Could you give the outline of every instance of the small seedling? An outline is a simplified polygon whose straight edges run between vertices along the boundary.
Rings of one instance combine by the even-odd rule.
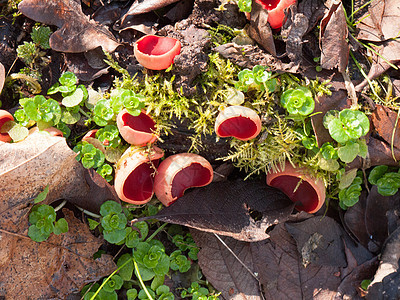
[[[107,201],[102,204],[100,209],[100,213],[102,217],[101,219],[101,223],[103,230],[103,235],[105,240],[111,243],[118,243],[125,239],[126,235],[126,230],[125,230],[127,223],[127,219],[125,215],[122,211],[121,205],[116,202],[112,201]]]
[[[388,172],[389,168],[390,167],[382,165],[383,166],[377,166],[371,171],[369,175],[368,180],[371,184],[376,185],[378,190],[378,193],[384,196],[391,196],[395,195],[400,187],[400,175],[399,171],[397,172]]]
[[[29,223],[31,224],[28,230],[28,236],[33,240],[37,242],[41,242],[47,240],[52,232],[57,235],[64,233],[68,231],[68,223],[63,217],[56,221],[56,214],[55,209],[51,206],[43,204],[39,205],[34,205],[29,216]],[[35,198],[34,203],[38,203],[46,199],[49,189],[47,185],[44,190]]]
[[[350,207],[354,206],[359,200],[359,198],[361,194],[362,188],[361,186],[362,182],[362,177],[361,179],[362,174],[358,174],[354,179],[352,183],[347,188],[340,190],[339,195],[339,204],[341,208],[345,210]]]
[[[307,88],[301,86],[295,89],[289,89],[284,92],[281,97],[281,105],[287,110],[290,115],[297,116],[302,116],[304,117],[309,115],[313,112],[315,107],[315,103],[311,91]]]
[[[96,132],[96,138],[102,142],[105,147],[110,147],[114,148],[118,147],[121,143],[121,137],[120,139],[118,128],[114,125],[106,125],[106,126],[100,129]]]
[[[82,164],[85,168],[89,169],[90,168],[98,168],[102,166],[105,160],[105,157],[101,150],[100,150],[96,148],[91,144],[87,142],[83,141],[84,142],[79,142],[73,149],[74,152],[78,153],[77,157],[76,155],[76,160],[78,161],[82,160]]]

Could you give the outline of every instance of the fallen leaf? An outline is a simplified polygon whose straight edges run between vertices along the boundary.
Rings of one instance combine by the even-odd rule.
[[[286,52],[291,62],[300,63],[302,55],[303,43],[303,37],[306,33],[308,29],[309,25],[308,18],[304,14],[295,12],[294,6],[291,6],[291,9],[289,10],[290,14],[284,26],[284,27],[288,26],[288,28],[281,32],[284,35],[288,37],[285,39],[286,43]]]
[[[347,39],[348,32],[346,20],[342,3],[341,1],[334,1],[322,20],[321,19],[320,34],[321,64],[322,67],[326,69],[332,69],[337,67],[340,73],[344,72],[348,64],[349,52],[349,46],[346,39]]]
[[[255,40],[258,43],[268,52],[272,55],[276,57],[276,52],[275,45],[271,28],[267,21],[268,17],[268,13],[261,5],[256,2],[253,2],[253,6],[250,15],[250,25],[248,30],[249,36]]]
[[[343,242],[341,239],[342,232],[340,227],[333,219],[326,217],[315,217],[299,222],[285,224],[286,229],[295,240],[296,242],[298,252],[302,254],[303,265],[306,266],[310,263],[321,266],[323,265],[327,266],[346,267],[347,263],[345,255]]]
[[[347,276],[343,280],[338,288],[338,291],[334,299],[361,299],[360,293],[359,289],[362,281],[369,278],[372,278],[378,266],[379,262],[376,256],[370,260],[358,266]]]
[[[238,45],[234,43],[229,43],[218,46],[214,49],[224,57],[230,60],[234,63],[242,68],[247,68],[252,69],[256,65],[262,65],[267,66],[269,71],[286,72],[294,73],[298,72],[299,65],[292,62],[287,64],[278,59],[262,50],[261,48],[255,45]]]
[[[325,8],[324,1],[322,0],[302,0],[298,5],[298,12],[304,15],[308,20],[308,27],[307,32],[310,32],[324,16],[326,7]]]
[[[130,7],[128,11],[122,16],[119,22],[119,26],[116,28],[122,28],[126,27],[125,24],[125,19],[129,16],[133,16],[142,14],[150,12],[159,9],[176,2],[180,0],[136,0]]]
[[[368,80],[372,81],[391,68],[391,65],[398,65],[400,62],[400,42],[397,40],[390,40],[384,42],[378,46],[370,45],[377,52],[371,52],[372,65],[371,66],[367,76],[369,80],[365,79],[355,87],[356,91],[360,91],[368,84]]]
[[[74,53],[87,51],[101,46],[105,52],[112,52],[120,45],[110,31],[104,27],[89,19],[82,11],[81,5],[80,1],[72,0],[23,0],[18,6],[19,10],[26,16],[38,22],[59,27],[59,29],[50,36],[49,44],[52,49],[62,52],[70,52]]]
[[[122,26],[119,22],[114,23],[113,29],[120,32],[126,30],[130,29],[135,30],[144,34],[156,34],[157,30],[156,31],[156,27],[158,24],[158,20],[159,18],[153,13],[146,13],[144,14],[132,16],[127,16]]]
[[[201,270],[207,279],[215,288],[221,292],[224,299],[251,300],[262,300],[259,280],[253,276],[255,271],[255,264],[251,249],[252,244],[227,237],[220,237],[237,256],[243,264],[240,263],[232,254],[218,239],[215,235],[200,231],[191,229],[190,231],[197,245],[200,249],[198,255],[198,259]]]
[[[23,141],[16,143],[0,143],[0,228],[11,232],[20,233],[20,223],[27,215],[33,203],[33,199],[49,184],[49,192],[44,203],[48,204],[60,199],[65,199],[75,203],[84,203],[86,198],[92,201],[86,204],[93,210],[108,199],[118,200],[115,196],[111,197],[115,193],[111,187],[105,183],[92,181],[93,177],[96,181],[99,177],[106,181],[99,175],[90,176],[87,171],[75,158],[76,154],[67,146],[65,138],[51,136],[45,132],[37,131],[30,135]],[[93,190],[93,186],[98,188]]]
[[[365,247],[368,247],[369,240],[369,235],[366,228],[365,221],[366,197],[367,197],[366,192],[362,192],[360,199],[355,205],[347,209],[344,214],[343,218],[343,222],[346,228],[350,231],[352,235],[354,235],[358,242]]]
[[[91,16],[91,18],[100,24],[105,25],[110,25],[117,21],[120,17],[121,13],[121,7],[120,3],[117,3],[113,2],[113,3],[100,6]]]
[[[170,206],[163,209],[157,215],[152,217],[165,222],[182,225],[201,230],[228,236],[244,241],[257,241],[265,239],[269,237],[265,230],[270,226],[286,220],[289,216],[293,209],[294,205],[287,196],[278,190],[268,186],[263,182],[251,180],[238,180],[236,181],[230,181],[216,182],[202,188],[198,188],[185,194]]]
[[[359,30],[357,38],[360,39],[367,40],[375,42],[379,42],[384,41],[390,39],[394,39],[398,38],[400,30],[400,25],[399,21],[400,15],[400,6],[398,0],[373,0],[369,6],[368,11],[364,16],[360,17],[360,23],[356,26]]]
[[[67,65],[68,71],[72,72],[76,75],[79,80],[86,81],[88,82],[98,78],[103,75],[108,73],[108,67],[98,68],[94,68],[90,66],[88,61],[84,53],[67,53],[65,56],[65,61]]]
[[[228,237],[221,237],[226,246],[221,243],[214,235],[205,232],[191,231],[196,244],[200,247],[199,258],[199,264],[203,272],[212,285],[221,291],[224,299],[329,299],[334,296],[341,281],[339,274],[341,269],[337,266],[317,265],[311,263],[304,267],[301,255],[298,251],[298,246],[295,241],[285,228],[285,224],[280,223],[270,233],[270,239],[251,243],[241,242]],[[235,258],[228,248],[241,260]],[[329,241],[330,237],[324,237]]]
[[[373,186],[370,191],[367,200],[365,215],[365,222],[367,231],[370,236],[371,240],[380,248],[388,237],[391,232],[389,230],[389,221],[388,217],[391,211],[397,214],[396,212],[400,211],[400,192],[392,196],[383,196],[378,193],[377,186]]]
[[[63,299],[70,294],[79,292],[85,284],[98,280],[114,271],[116,266],[111,255],[103,255],[98,259],[94,260],[93,255],[102,244],[102,240],[93,236],[87,226],[76,219],[71,211],[64,208],[63,212],[69,226],[68,232],[57,236],[52,234],[47,241],[39,243],[32,241],[27,235],[28,222],[26,217],[19,221],[20,233],[10,232],[0,228],[0,236],[2,243],[0,250],[0,297],[7,299]]]
[[[397,113],[391,110],[387,107],[377,104],[376,107],[371,116],[371,120],[375,130],[383,140],[397,148],[400,149],[400,122],[396,119],[398,118]],[[392,142],[392,136],[395,137]],[[397,126],[395,127],[396,122]]]
[[[381,261],[378,270],[375,275],[373,280],[370,285],[368,289],[368,293],[366,297],[367,300],[386,299],[400,299],[400,269],[399,265],[400,257],[400,226],[396,231],[392,233],[386,241],[382,252]]]

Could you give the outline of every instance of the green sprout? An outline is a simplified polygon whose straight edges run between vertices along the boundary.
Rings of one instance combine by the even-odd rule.
[[[18,119],[22,120],[25,125],[27,120],[24,116],[38,123],[38,126],[43,125],[44,128],[56,125],[60,122],[61,116],[61,108],[58,103],[58,102],[50,98],[48,99],[41,95],[38,95],[33,98],[26,98],[20,99],[20,103],[23,107],[25,115],[21,112],[18,112]]]
[[[391,196],[395,195],[400,187],[400,172],[388,172],[388,166],[381,165],[383,166],[377,166],[372,169],[369,175],[368,180],[371,184],[376,185],[378,190],[378,193],[384,196]]]
[[[17,49],[17,56],[27,65],[32,65],[35,60],[38,56],[39,54],[39,50],[33,42],[26,42],[25,40],[24,44],[18,46]]]
[[[281,105],[288,111],[290,115],[294,115],[307,116],[313,112],[315,107],[315,103],[311,91],[307,88],[301,86],[295,89],[289,89],[284,92],[281,97]]]
[[[100,208],[100,215],[102,216],[101,221],[102,228],[104,229],[103,232],[104,239],[109,242],[115,244],[121,242],[126,236],[126,230],[125,230],[127,223],[127,219],[125,215],[122,211],[121,205],[114,201],[109,200],[102,204]]]
[[[33,206],[32,210],[29,216],[29,223],[31,224],[28,230],[28,236],[33,240],[37,242],[41,242],[46,240],[49,238],[50,234],[54,232],[57,235],[64,233],[68,231],[68,223],[63,217],[56,221],[56,213],[53,207],[44,204],[42,205],[37,205]]]
[[[112,108],[111,109],[111,104],[109,100],[104,99],[97,102],[93,110],[93,115],[94,113],[93,119],[98,126],[106,126],[110,120],[112,120],[114,116],[114,112]]]
[[[121,142],[121,137],[120,139],[118,128],[114,125],[106,125],[106,126],[100,129],[96,132],[96,138],[102,142],[105,147],[110,147],[115,148],[119,146]]]
[[[50,36],[52,33],[51,29],[49,27],[45,26],[37,26],[32,29],[31,36],[32,40],[35,44],[43,49],[50,49],[49,40]]]
[[[182,251],[180,250],[175,250],[175,251],[171,253],[170,258],[171,259],[170,268],[175,271],[179,270],[180,273],[184,273],[188,271],[190,269],[191,265],[190,261],[188,260],[186,256],[182,255]]]
[[[138,116],[141,112],[141,111],[144,107],[144,102],[141,100],[145,97],[135,94],[133,91],[129,90],[124,90],[119,96],[120,99],[124,106],[130,114],[134,116]]]
[[[252,6],[252,1],[250,0],[239,0],[237,5],[238,5],[240,11],[245,12],[251,12]]]
[[[329,111],[324,117],[324,125],[329,131],[331,137],[339,143],[343,144],[350,140],[354,140],[366,135],[368,133],[370,125],[368,118],[363,112],[355,110],[345,109],[339,112],[337,111]]]
[[[96,172],[102,176],[102,177],[106,179],[107,182],[109,182],[114,178],[111,175],[113,171],[113,168],[108,164],[105,163],[98,168],[97,168]]]
[[[89,169],[90,168],[98,168],[102,166],[105,160],[105,157],[102,151],[94,147],[93,145],[83,141],[84,142],[79,142],[73,149],[74,152],[78,153],[77,157],[76,155],[76,160],[78,161],[82,160],[82,164],[85,168]]]
[[[165,249],[161,242],[156,240],[152,240],[148,242],[139,242],[133,250],[133,256],[136,261],[138,265],[140,274],[144,282],[145,281],[150,280],[157,276],[164,276],[168,273],[170,266],[170,259],[166,253],[165,255]]]
[[[361,175],[355,177],[352,183],[347,188],[340,190],[339,195],[339,204],[341,208],[345,210],[350,207],[354,206],[359,200],[360,194],[361,196],[362,186],[361,188],[362,180]]]

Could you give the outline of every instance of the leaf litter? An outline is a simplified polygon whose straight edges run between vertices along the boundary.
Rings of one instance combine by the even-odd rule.
[[[343,215],[343,222],[350,235],[330,217],[292,216],[293,204],[275,190],[250,180],[234,182],[223,181],[204,188],[188,192],[182,199],[159,213],[157,219],[193,227],[192,235],[200,247],[199,263],[208,279],[228,299],[302,299],[315,299],[359,297],[359,287],[361,280],[372,277],[379,261],[371,255],[382,250],[381,265],[370,288],[370,300],[385,292],[396,297],[399,276],[397,251],[398,247],[398,194],[389,198],[379,196],[374,188]],[[8,166],[1,160],[8,149],[8,145],[0,144],[0,178],[2,198],[10,200],[0,202],[4,217],[0,219],[2,237],[10,247],[18,246],[17,242],[29,242],[35,255],[48,247],[55,251],[74,243],[76,237],[69,233],[55,238],[52,247],[25,240],[27,227],[26,217],[34,198],[46,184],[52,185],[46,203],[65,198],[77,204],[83,197],[86,207],[98,207],[104,199],[117,199],[112,189],[93,172],[89,172],[79,167],[65,143],[50,141],[43,142],[41,136],[35,136],[40,142],[36,143],[28,138],[24,147],[34,147],[33,153],[25,153],[15,144],[14,166]],[[274,42],[271,30],[265,24],[266,15],[259,12],[251,18],[251,36],[260,44],[242,46],[232,43],[220,45],[214,49],[241,67],[250,68],[257,64],[266,65],[273,71],[303,73],[310,54],[306,39],[320,22],[320,36],[321,66],[327,74],[344,73],[349,64],[349,51],[355,51],[354,45],[349,45],[348,28],[341,1],[300,1],[297,11],[290,11],[286,29],[286,50]],[[61,28],[50,37],[50,46],[56,51],[81,53],[100,47],[112,53],[120,44],[109,30],[88,18],[82,11],[79,0],[41,1],[23,0],[19,9],[29,18]],[[367,13],[359,19],[357,40],[376,43],[371,48],[372,64],[369,68],[368,79],[372,80],[399,63],[398,25],[399,7],[395,0],[373,1],[369,6]],[[90,250],[68,250],[62,254],[68,268],[59,261],[50,263],[60,269],[51,284],[42,283],[40,291],[45,295],[66,295],[81,288],[85,281],[95,280],[111,272],[113,265],[108,257],[103,257],[107,272],[101,272],[97,261],[82,259],[79,255],[91,256],[102,242],[94,239],[85,226],[77,223],[70,212],[64,210],[64,215],[73,224],[86,230],[84,236]],[[347,167],[367,167],[384,164],[397,166],[400,155],[395,113],[385,106],[377,105],[370,118],[374,126],[367,138],[369,153],[368,159],[358,159]],[[319,96],[316,113],[350,106],[354,91],[340,83],[332,96]],[[112,9],[112,20],[118,20],[114,12],[121,13],[122,23],[129,18],[175,3],[175,1],[135,1],[127,13]],[[81,78],[90,81],[103,74],[103,69],[94,67],[87,53],[84,67],[75,67],[83,61],[82,57],[73,62],[73,55],[69,59],[69,69],[82,70],[92,67],[93,71]],[[207,16],[191,18],[196,25],[213,21],[219,13],[197,4],[208,1],[197,0],[193,12],[210,11]],[[330,140],[318,114],[313,117],[313,124],[319,146]],[[88,274],[83,281],[69,282],[69,272],[78,272],[88,261]],[[125,28],[154,32],[156,23],[142,27],[139,20],[137,25]],[[209,43],[197,43],[195,53],[200,56]],[[193,93],[190,89],[193,78],[183,79],[188,94]],[[182,34],[182,28],[166,28],[164,32]],[[364,80],[355,90],[364,91],[369,81]],[[188,54],[181,59],[192,58],[191,48],[182,49]],[[0,292],[19,293],[12,287],[8,287]],[[200,33],[199,28],[195,26],[187,35]],[[185,72],[191,69],[183,64],[178,73]],[[38,174],[23,178],[18,172]],[[98,21],[107,25],[113,23],[99,17]],[[3,248],[1,257],[10,258]],[[68,177],[60,173],[60,169],[67,170]],[[17,188],[14,179],[24,184]],[[39,167],[47,171],[40,174]],[[206,69],[199,67],[200,74]],[[203,58],[198,62],[207,64]],[[77,264],[75,256],[81,259]],[[61,150],[52,151],[59,146]]]

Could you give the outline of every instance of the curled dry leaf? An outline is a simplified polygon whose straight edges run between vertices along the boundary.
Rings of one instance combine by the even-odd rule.
[[[378,270],[375,275],[374,278],[369,287],[368,292],[366,299],[368,300],[383,299],[400,299],[400,268],[399,264],[400,258],[400,226],[396,231],[392,233],[386,241],[382,252],[381,261]]]
[[[272,55],[276,57],[276,52],[275,45],[271,28],[267,22],[268,18],[268,13],[258,2],[253,2],[253,7],[250,16],[250,22],[249,33],[250,37],[254,39],[258,43],[268,52]]]
[[[180,0],[136,0],[131,6],[127,12],[121,17],[120,23],[118,27],[115,28],[118,30],[122,30],[120,29],[126,27],[125,20],[127,17],[132,16],[138,15],[150,12],[166,6],[176,2]]]
[[[49,44],[52,49],[62,52],[70,52],[74,53],[87,51],[101,46],[105,52],[113,52],[119,45],[114,36],[104,27],[89,19],[82,11],[80,2],[75,0],[24,0],[18,6],[19,10],[26,16],[38,22],[50,25],[54,25],[60,28],[50,36]]]
[[[39,243],[32,241],[27,235],[28,221],[26,217],[20,220],[19,234],[0,228],[0,236],[2,243],[0,250],[0,283],[1,281],[0,296],[6,299],[64,299],[69,295],[82,289],[85,284],[98,280],[114,271],[116,267],[111,255],[103,255],[98,259],[94,260],[93,255],[102,244],[102,240],[93,236],[87,226],[76,219],[71,211],[64,209],[63,212],[69,227],[68,232],[57,236],[52,234],[47,241]]]
[[[152,217],[169,223],[178,224],[210,232],[233,237],[240,240],[247,241],[257,241],[265,239],[269,237],[265,230],[270,226],[286,220],[289,216],[293,209],[294,205],[283,193],[276,189],[268,186],[263,182],[247,180],[237,180],[211,183],[207,186],[186,193],[176,202],[160,211],[157,215]]]
[[[400,8],[398,0],[373,0],[369,6],[368,11],[365,15],[360,18],[360,23],[356,26],[359,30],[357,38],[360,39],[367,40],[375,42],[379,42],[384,41],[390,39],[397,39],[400,31],[400,24],[399,20],[400,16]]]
[[[397,121],[397,113],[386,107],[378,104],[371,117],[371,120],[375,130],[383,140],[397,148],[400,149],[400,125]],[[392,142],[392,136],[395,137]],[[395,127],[396,122],[397,126]]]
[[[345,16],[343,6],[341,1],[334,1],[328,11],[325,15],[321,22],[320,31],[321,66],[326,69],[338,68],[339,72],[344,72],[348,63],[349,53],[349,46],[346,40],[348,33],[347,25]]]

